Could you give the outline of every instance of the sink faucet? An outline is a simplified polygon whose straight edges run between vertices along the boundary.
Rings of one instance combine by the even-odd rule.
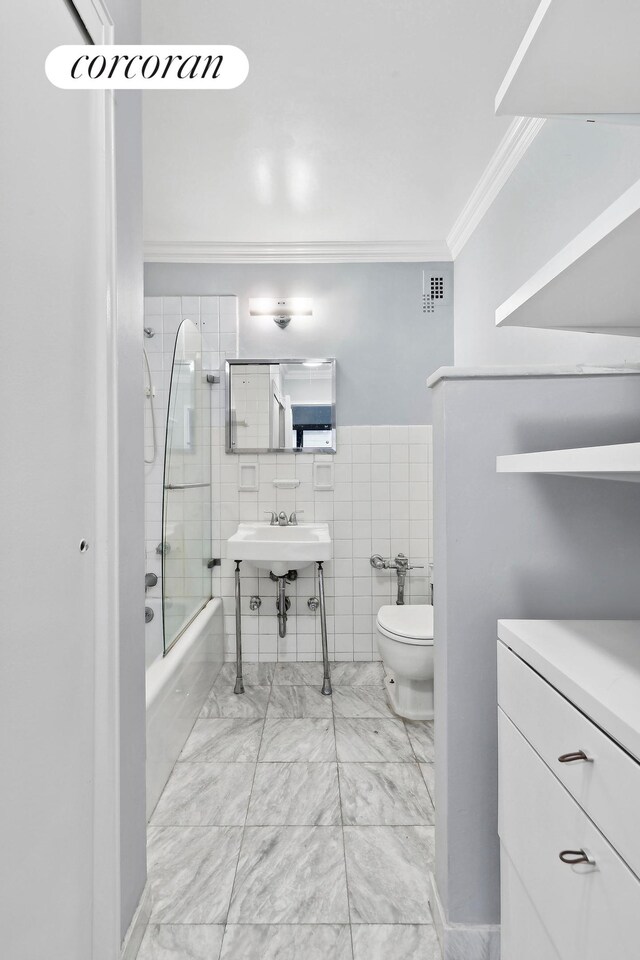
[[[285,527],[291,525],[298,525],[298,515],[304,513],[303,509],[296,512],[294,510],[288,518],[284,511],[277,513],[274,511],[265,511],[266,514],[270,516],[270,525],[273,526],[277,525]]]

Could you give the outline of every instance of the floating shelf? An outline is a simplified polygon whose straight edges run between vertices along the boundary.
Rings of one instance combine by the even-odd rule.
[[[501,326],[515,326],[613,334],[640,337],[640,182],[639,180],[525,283],[496,310],[496,325]]]
[[[640,482],[640,442],[613,445],[567,449],[501,456],[496,457],[497,473],[537,473],[634,482]]]
[[[542,0],[496,96],[496,113],[502,115],[545,117],[557,116],[595,118],[605,114],[610,121],[616,115],[622,123],[634,119],[623,115],[640,114],[640,63],[638,53],[638,38],[640,34],[640,4],[635,0]]]

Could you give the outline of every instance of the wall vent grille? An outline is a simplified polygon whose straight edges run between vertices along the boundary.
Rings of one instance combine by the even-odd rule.
[[[426,276],[423,270],[423,284],[422,305],[423,313],[434,313],[437,303],[443,301],[445,297],[444,277],[436,275]]]

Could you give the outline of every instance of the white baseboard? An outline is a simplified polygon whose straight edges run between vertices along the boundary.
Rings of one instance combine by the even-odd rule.
[[[431,872],[430,879],[431,892],[429,900],[435,928],[441,948],[443,960],[500,960],[500,925],[473,925],[450,923],[447,919],[438,893],[435,877]]]
[[[122,944],[121,953],[121,960],[136,960],[137,956],[151,912],[151,893],[148,881],[145,886],[138,905],[130,924]]]

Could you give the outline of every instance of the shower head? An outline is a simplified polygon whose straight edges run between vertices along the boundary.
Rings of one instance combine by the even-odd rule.
[[[144,327],[144,336],[147,338],[152,338],[155,336],[155,332],[153,328],[151,327]]]

